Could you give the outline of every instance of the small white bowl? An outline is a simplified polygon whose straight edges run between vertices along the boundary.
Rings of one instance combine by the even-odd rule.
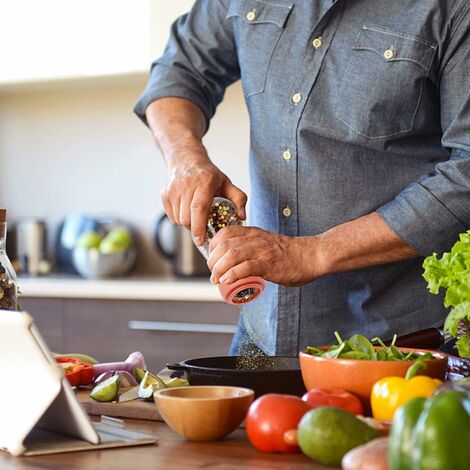
[[[75,248],[72,253],[74,266],[81,276],[88,279],[98,279],[127,274],[134,262],[136,255],[135,249],[126,251],[107,254],[100,253],[98,249],[93,249]]]

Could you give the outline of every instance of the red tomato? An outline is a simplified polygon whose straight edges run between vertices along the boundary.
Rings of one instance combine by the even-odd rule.
[[[250,407],[246,419],[246,431],[251,444],[258,450],[266,452],[295,453],[301,451],[297,445],[290,445],[285,442],[284,437],[284,433],[293,429],[297,429],[298,424],[305,413],[312,408],[298,397],[292,395],[270,394],[266,394],[254,401]]]
[[[323,388],[321,389],[313,389],[303,395],[302,399],[309,404],[311,408],[315,408],[323,406],[331,406],[344,409],[355,415],[363,415],[364,412],[362,404],[358,397],[347,391],[337,388]]]

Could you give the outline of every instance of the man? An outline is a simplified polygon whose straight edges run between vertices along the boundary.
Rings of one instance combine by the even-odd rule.
[[[239,336],[231,352],[237,352],[243,339],[267,354],[294,355],[306,345],[331,344],[335,329],[345,338],[358,331],[370,337],[378,335],[384,338],[442,324],[445,314],[441,298],[427,294],[422,276],[422,256],[447,250],[470,223],[470,0],[405,0],[305,0],[199,0],[188,15],[183,16],[173,26],[165,54],[153,64],[147,87],[134,109],[150,127],[165,156],[169,171],[169,182],[163,193],[163,204],[171,220],[190,229],[200,244],[203,240],[205,221],[213,195],[226,196],[237,205],[240,216],[244,218],[246,195],[210,162],[201,140],[227,86],[241,78],[251,123],[250,173],[251,178],[250,219],[259,227],[238,227],[222,230],[212,241],[209,262],[213,282],[229,283],[249,275],[258,275],[269,281],[264,294],[242,308]]]

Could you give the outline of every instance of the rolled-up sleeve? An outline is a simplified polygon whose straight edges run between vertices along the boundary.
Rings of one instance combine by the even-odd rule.
[[[464,1],[461,10],[457,12],[449,26],[441,62],[439,86],[441,121],[443,133],[442,144],[450,153],[449,160],[437,164],[434,171],[408,186],[392,200],[378,209],[378,213],[393,230],[406,242],[424,256],[428,255],[435,251],[440,252],[448,250],[457,239],[458,234],[470,228],[470,4]]]
[[[229,0],[197,0],[189,13],[182,16],[173,23],[169,39],[164,54],[152,64],[148,82],[145,89],[134,107],[134,111],[146,125],[145,111],[150,103],[162,97],[178,97],[185,98],[195,103],[205,115],[207,126],[217,107],[223,98],[226,87],[240,78],[240,73],[231,22],[226,17]]]

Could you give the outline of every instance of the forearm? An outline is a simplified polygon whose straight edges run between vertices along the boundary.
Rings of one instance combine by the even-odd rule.
[[[420,255],[402,240],[398,236],[383,220],[378,214],[375,212],[337,226],[312,239],[310,244],[311,248],[310,252],[313,259],[314,274],[315,278],[329,274],[399,261],[415,257]]]
[[[151,103],[146,110],[146,115],[147,121],[157,144],[160,148],[167,163],[170,168],[180,164],[185,165],[189,163],[188,158],[191,162],[200,161],[209,161],[207,153],[202,143],[202,138],[206,128],[206,121],[203,113],[198,106],[186,99],[173,97],[161,98]]]

